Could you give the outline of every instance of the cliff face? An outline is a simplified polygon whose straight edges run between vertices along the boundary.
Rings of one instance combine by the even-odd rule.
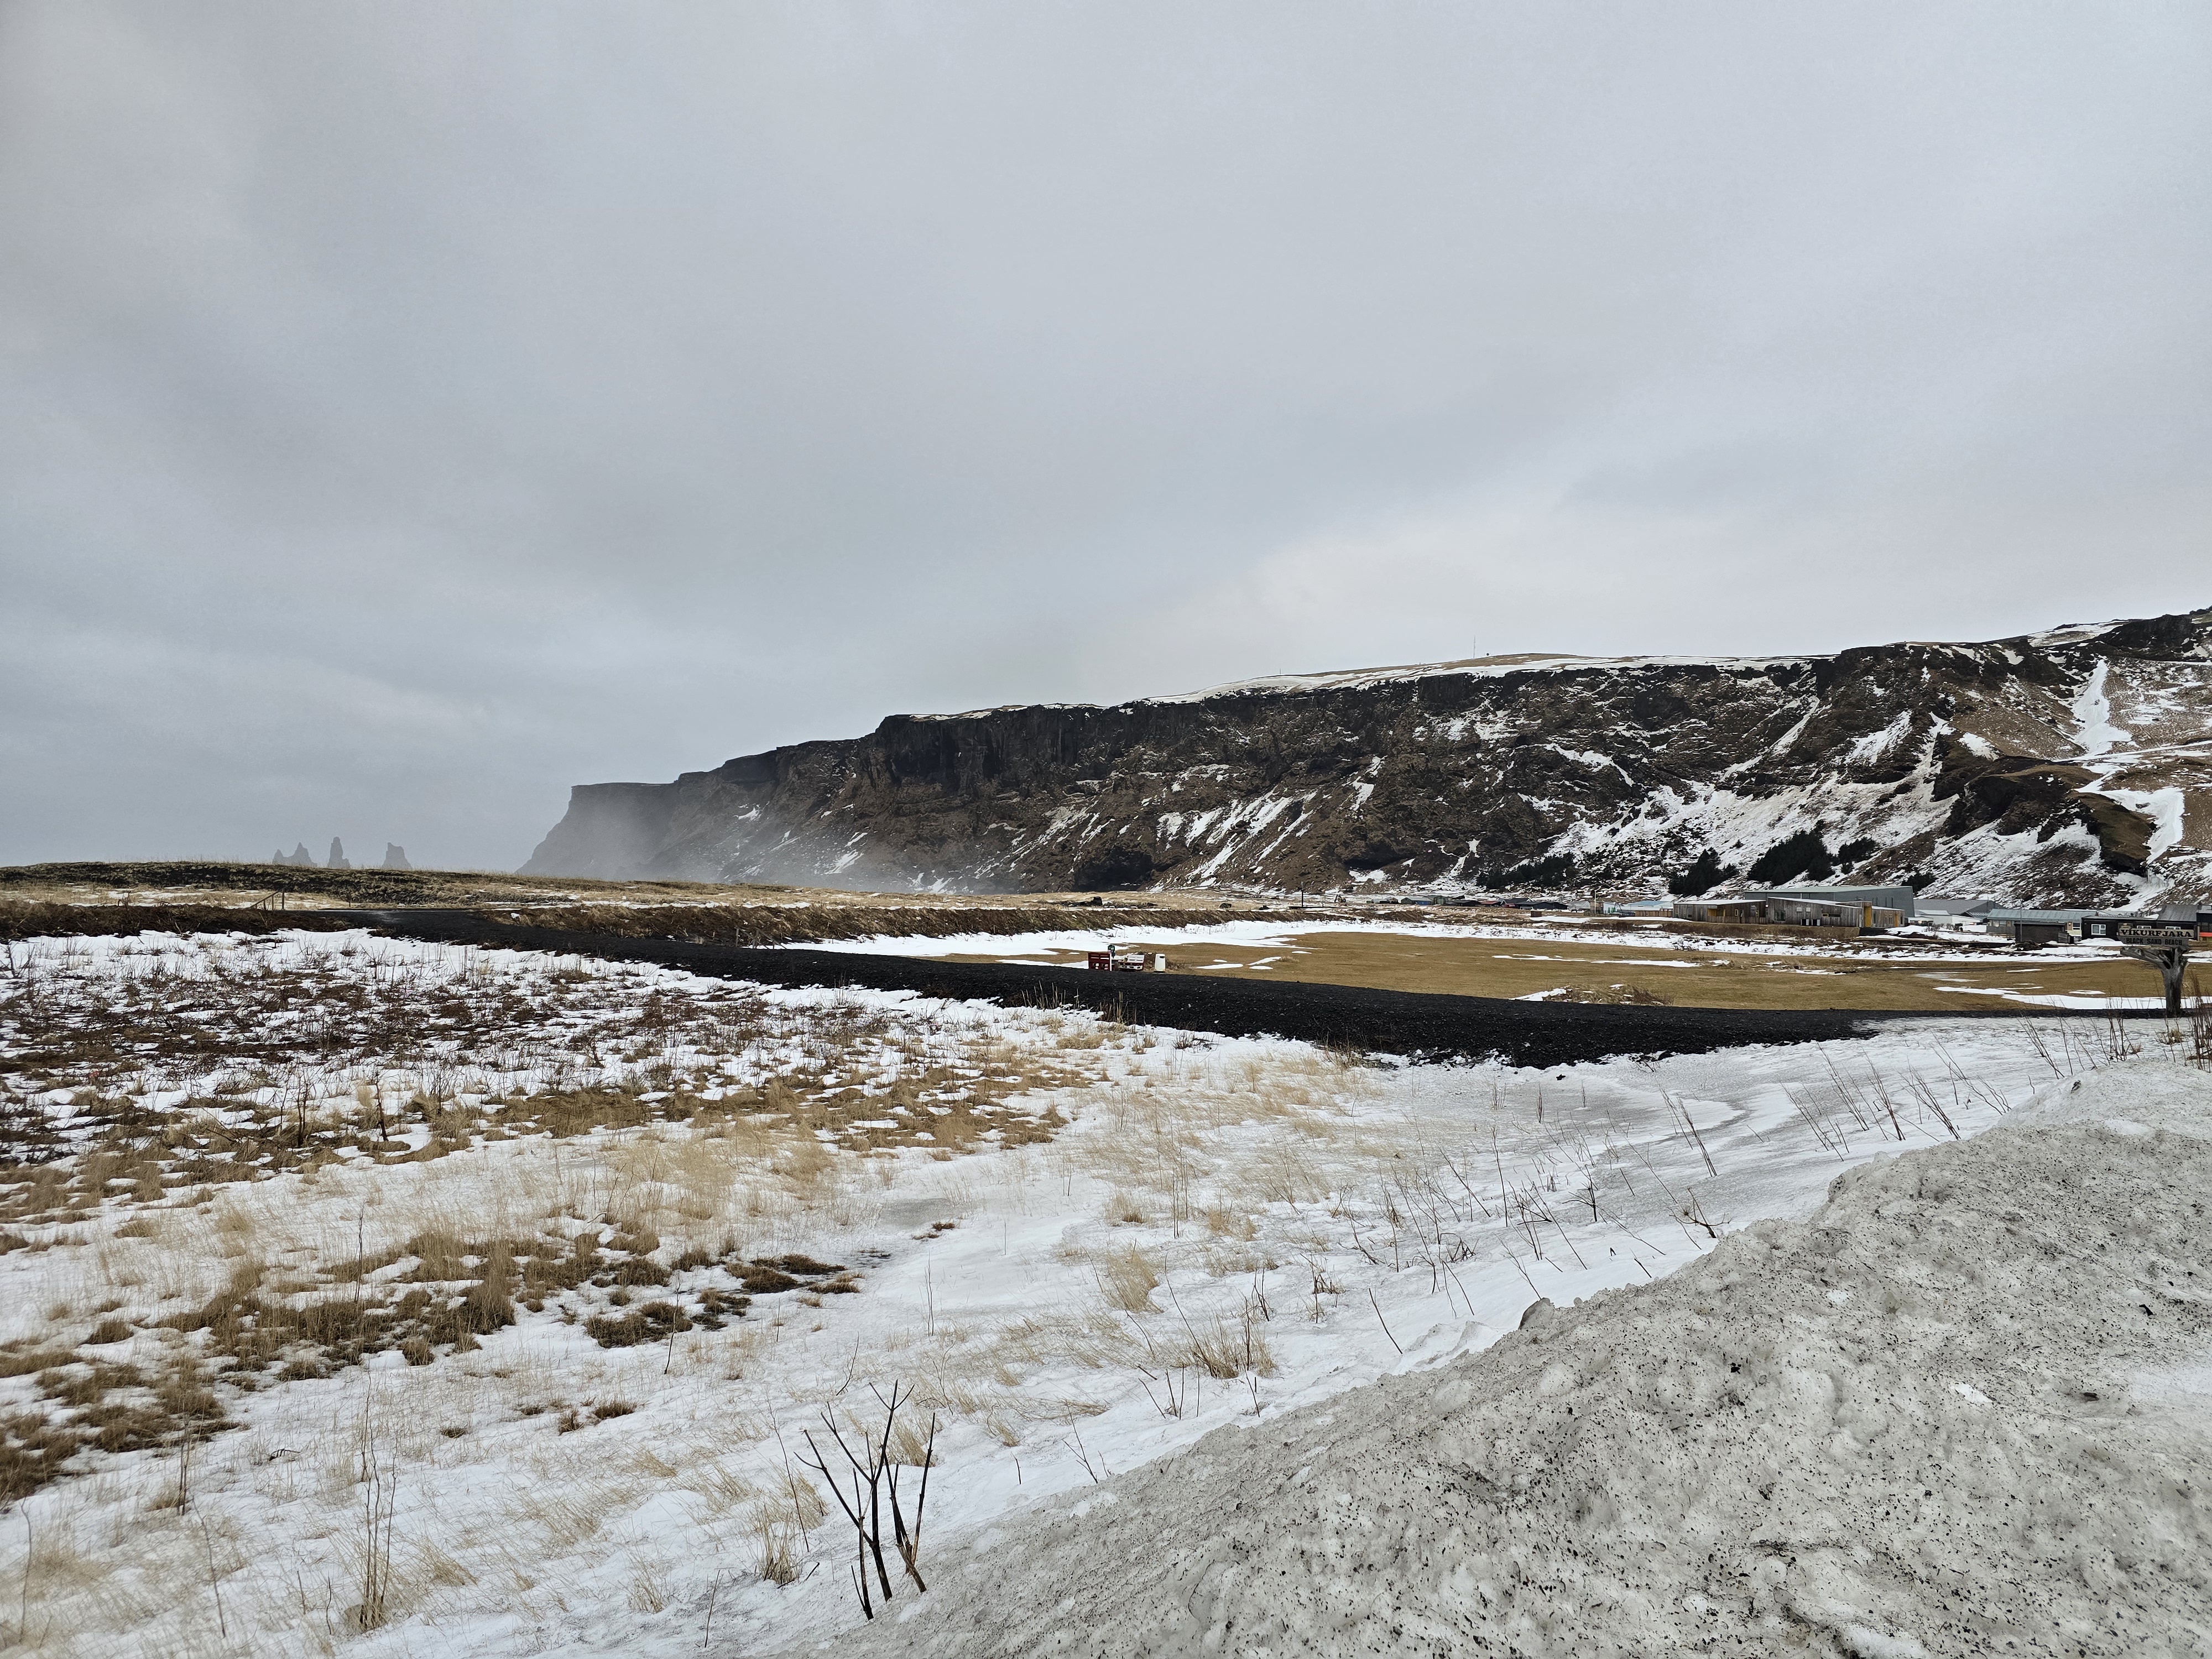
[[[794,744],[660,784],[580,785],[525,873],[763,881],[883,889],[1050,890],[1188,884],[1322,890],[1351,884],[1626,890],[1809,878],[1932,879],[1936,890],[2031,902],[2121,903],[2212,889],[2212,610],[1972,644],[1899,643],[1825,656],[1736,659],[1523,658],[1268,680],[1115,706],[1019,706],[951,716],[892,716],[866,738]]]

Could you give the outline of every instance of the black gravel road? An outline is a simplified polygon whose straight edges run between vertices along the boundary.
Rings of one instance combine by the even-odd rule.
[[[1020,1006],[1081,1006],[1133,1023],[1239,1036],[1270,1035],[1423,1059],[1502,1059],[1532,1067],[1563,1065],[1618,1055],[1698,1053],[1737,1046],[1825,1041],[1864,1036],[1881,1017],[1858,1011],[1776,1011],[1542,1003],[1303,982],[972,963],[796,948],[767,949],[594,934],[496,923],[470,912],[407,909],[349,913],[386,933],[428,941],[474,944],[661,963],[706,975],[794,987],[854,987]]]

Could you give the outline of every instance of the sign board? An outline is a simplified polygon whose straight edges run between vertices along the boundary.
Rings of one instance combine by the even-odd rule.
[[[2188,949],[2194,945],[2198,937],[2197,927],[2190,924],[2166,925],[2123,922],[2114,928],[2113,935],[2123,944]]]

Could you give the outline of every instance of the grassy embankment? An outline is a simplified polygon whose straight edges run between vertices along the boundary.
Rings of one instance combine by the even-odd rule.
[[[180,861],[137,864],[76,863],[0,868],[0,939],[216,931],[262,933],[282,928],[328,928],[355,925],[336,912],[361,908],[467,908],[501,921],[629,937],[675,937],[750,946],[876,937],[934,937],[968,933],[998,935],[1136,923],[1174,927],[1220,920],[1226,907],[1241,915],[1279,914],[1245,901],[1190,902],[1127,895],[914,895],[670,881],[604,881],[471,872],[354,870]]]

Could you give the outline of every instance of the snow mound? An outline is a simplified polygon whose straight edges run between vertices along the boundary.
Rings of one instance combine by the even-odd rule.
[[[2212,1651],[2212,1083],[2185,1067],[2148,1062],[2094,1076],[2021,1122],[1845,1173],[1808,1221],[1759,1223],[1670,1278],[1559,1310],[1538,1302],[1516,1332],[1483,1352],[1202,1439],[1184,1453],[1043,1506],[1029,1518],[939,1547],[931,1592],[839,1644],[857,1655],[1771,1654],[1914,1656],[1964,1653],[2199,1655]]]

